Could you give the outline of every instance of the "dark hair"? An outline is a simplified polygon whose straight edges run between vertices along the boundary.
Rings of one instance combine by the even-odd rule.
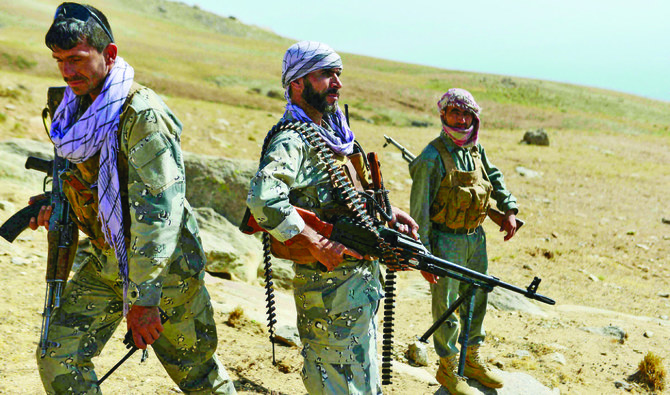
[[[109,36],[98,21],[94,17],[90,17],[85,21],[76,18],[66,17],[57,13],[56,17],[45,37],[45,45],[53,51],[56,47],[64,50],[68,50],[83,42],[93,47],[100,53],[112,42],[111,34],[111,28],[105,15],[95,8],[89,5],[81,5],[87,8],[90,12],[95,14],[100,21],[105,24],[105,28],[110,32]]]

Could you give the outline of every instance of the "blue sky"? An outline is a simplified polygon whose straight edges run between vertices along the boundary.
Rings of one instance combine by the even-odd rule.
[[[299,0],[290,1],[218,0],[181,0],[186,3],[225,16],[234,16],[245,23],[269,28],[280,35],[298,40],[314,40],[329,43],[336,51],[353,53],[445,68],[551,80],[605,88],[670,101],[670,1],[666,0],[494,0],[441,1],[417,0],[341,0],[337,1]]]

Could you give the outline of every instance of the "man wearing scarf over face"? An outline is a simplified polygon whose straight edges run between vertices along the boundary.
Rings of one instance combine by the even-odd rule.
[[[457,264],[482,273],[487,273],[488,266],[485,235],[481,224],[484,220],[489,206],[489,197],[493,197],[499,209],[506,214],[501,230],[506,232],[504,239],[509,240],[516,231],[515,215],[518,210],[515,198],[506,189],[501,172],[489,161],[482,145],[478,143],[480,120],[480,108],[467,90],[454,88],[450,90],[437,102],[443,127],[439,137],[432,141],[409,166],[413,182],[410,201],[411,215],[418,223],[421,240],[433,254]],[[471,388],[464,379],[457,375],[457,340],[462,343],[462,333],[459,338],[459,320],[455,313],[434,333],[434,345],[440,359],[437,380],[453,394],[474,394],[479,392]],[[483,324],[487,303],[487,293],[479,291],[476,294],[464,375],[477,380],[484,386],[498,388],[504,386],[500,376],[489,369],[479,356],[479,348],[485,337]],[[432,313],[435,320],[442,315],[468,285],[447,277],[431,285],[432,303]],[[460,308],[461,321],[465,320],[467,308]]]
[[[74,3],[63,3],[58,9],[45,40],[68,87],[54,115],[50,135],[58,154],[74,164],[61,175],[64,191],[72,207],[77,225],[92,240],[93,252],[67,283],[60,308],[55,311],[49,329],[49,345],[45,357],[36,352],[40,375],[47,393],[100,393],[91,359],[98,355],[124,317],[136,345],[143,350],[150,344],[171,377],[184,393],[235,393],[235,389],[224,368],[216,358],[217,336],[210,299],[203,281],[205,260],[196,220],[185,197],[184,167],[180,146],[181,123],[153,91],[134,82],[134,69],[119,56],[106,17],[95,8]],[[31,228],[48,224],[52,208],[43,207],[37,219],[32,219]],[[163,325],[159,316],[159,306],[169,318]]]
[[[377,359],[375,313],[382,295],[378,261],[364,260],[360,254],[322,236],[302,220],[294,205],[314,212],[323,220],[330,221],[334,212],[344,216],[353,214],[337,197],[325,164],[317,157],[317,149],[305,140],[299,131],[289,128],[267,135],[257,175],[251,181],[247,204],[256,220],[274,239],[273,246],[290,244],[296,248],[283,256],[295,262],[294,294],[297,311],[297,324],[303,347],[304,366],[302,372],[304,385],[310,394],[381,394]],[[282,120],[299,121],[315,129],[329,151],[341,162],[356,150],[354,136],[337,104],[341,83],[342,59],[329,46],[316,42],[302,41],[288,48],[283,60],[282,82],[286,92],[287,106]],[[400,230],[416,236],[416,223],[405,213],[394,208],[394,213]],[[282,256],[274,249],[275,255]]]

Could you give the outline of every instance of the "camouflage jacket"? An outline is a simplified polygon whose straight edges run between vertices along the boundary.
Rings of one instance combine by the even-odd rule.
[[[181,123],[160,98],[150,89],[134,84],[127,102],[120,117],[119,128],[119,173],[128,252],[129,278],[131,282],[130,302],[141,306],[156,306],[160,303],[163,287],[186,287],[204,274],[205,258],[198,232],[197,222],[185,197],[185,170],[180,145]],[[100,223],[91,223],[90,217],[82,219],[80,213],[87,211],[84,205],[69,193],[68,197],[79,220],[81,229],[92,237],[95,255],[100,264],[101,275],[109,280],[119,279],[117,262],[114,251],[105,243],[101,244],[94,236],[101,234]],[[86,180],[92,176],[79,164],[75,175],[93,189],[97,178],[97,165],[92,180]],[[87,221],[94,232],[86,231],[81,224]],[[97,192],[93,192],[96,201],[95,208],[97,212]],[[97,156],[89,160],[97,161]]]
[[[335,208],[334,191],[327,171],[319,162],[315,149],[305,141],[297,131],[285,130],[272,137],[261,160],[257,174],[251,180],[247,204],[258,223],[279,241],[285,241],[300,233],[306,224],[292,206],[298,206],[317,213]],[[330,315],[379,300],[383,294],[379,280],[379,262],[358,260],[345,256],[346,260],[334,270],[329,272],[319,269],[319,264],[295,264],[296,276],[294,282],[294,288],[297,301],[307,309],[314,307],[325,309]]]

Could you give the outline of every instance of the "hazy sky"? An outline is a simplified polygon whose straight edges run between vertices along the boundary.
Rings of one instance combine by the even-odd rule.
[[[269,28],[280,35],[298,40],[313,40],[325,42],[338,51],[459,70],[483,72],[567,82],[628,92],[643,96],[670,101],[670,0],[470,0],[457,2],[446,0],[342,0],[334,1],[302,0],[285,1],[273,0],[181,0],[187,3],[224,16],[234,16],[245,23]]]

